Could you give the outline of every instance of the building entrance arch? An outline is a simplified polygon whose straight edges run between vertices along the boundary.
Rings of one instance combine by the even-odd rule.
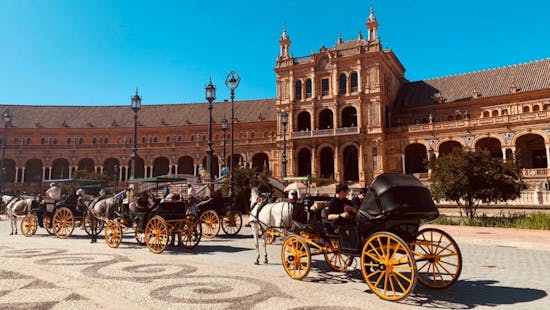
[[[405,150],[405,173],[409,174],[416,173],[425,173],[428,171],[426,167],[427,159],[427,152],[426,147],[422,144],[418,143],[414,143],[407,146]]]
[[[545,146],[543,137],[537,134],[527,134],[520,137],[516,140],[516,161],[518,161],[519,167],[522,168],[532,169],[535,168],[547,168],[547,162]]]
[[[358,150],[355,146],[351,145],[345,148],[343,152],[343,157],[344,177],[344,181],[359,181],[359,161]]]
[[[320,177],[323,178],[328,178],[333,179],[334,177],[334,154],[333,149],[329,147],[324,147],[320,152]]]

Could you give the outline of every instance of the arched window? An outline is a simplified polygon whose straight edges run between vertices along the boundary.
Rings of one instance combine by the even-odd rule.
[[[508,113],[507,109],[503,109],[502,111],[502,115],[508,115]]]
[[[447,119],[449,121],[453,121],[454,119],[453,115],[449,115]]]
[[[539,105],[535,105],[534,107],[533,105],[533,112],[536,112],[540,110],[540,109]]]
[[[484,111],[483,113],[483,117],[490,117],[490,112],[488,111]]]
[[[492,115],[492,117],[496,117],[500,115],[499,114],[498,110],[493,110]]]
[[[523,112],[526,113],[530,112],[530,107],[528,106],[524,106],[523,108]]]
[[[308,98],[312,97],[312,83],[311,79],[307,79],[305,84],[306,90],[306,98]]]
[[[92,139],[92,144],[96,144],[97,140],[95,137]]]
[[[71,144],[72,140],[71,138],[67,138],[67,144]]]
[[[295,99],[298,100],[302,99],[302,83],[299,79],[295,84]]]
[[[357,72],[353,72],[352,74],[351,72],[350,78],[351,88],[351,92],[357,92],[358,90],[358,77]]]
[[[341,74],[339,77],[339,94],[345,94],[346,92],[346,86],[347,81],[346,76],[345,74]]]

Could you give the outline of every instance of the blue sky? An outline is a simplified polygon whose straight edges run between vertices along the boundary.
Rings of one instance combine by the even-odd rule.
[[[365,23],[369,13],[370,1],[297,0],[293,1],[216,1],[62,0],[0,0],[0,104],[62,105],[127,105],[137,86],[143,98],[143,104],[166,104],[187,102],[204,102],[204,88],[211,76],[218,89],[217,100],[221,101],[229,96],[223,82],[229,70],[238,70],[242,79],[236,94],[236,100],[270,98],[275,97],[275,76],[273,69],[279,49],[278,41],[284,24],[292,41],[291,52],[294,56],[304,56],[324,45],[329,47],[335,44],[340,33],[344,40],[355,39],[360,29],[366,35]],[[409,81],[463,73],[526,62],[550,57],[550,1],[397,0],[393,1],[372,0],[372,4],[379,23],[379,33],[384,48],[393,50],[406,68]]]

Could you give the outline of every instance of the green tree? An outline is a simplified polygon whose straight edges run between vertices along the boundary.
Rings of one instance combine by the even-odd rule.
[[[461,211],[464,210],[469,219],[475,217],[477,208],[481,202],[502,202],[518,198],[522,187],[517,167],[513,164],[492,158],[487,151],[470,151],[456,150],[449,154],[430,161],[429,166],[432,171],[430,175],[432,194],[436,200],[444,199],[456,202]]]
[[[249,201],[252,187],[258,187],[261,192],[268,192],[272,190],[272,186],[269,182],[267,174],[258,172],[254,169],[250,168],[239,168],[233,170],[234,176],[235,206],[236,205],[240,211],[247,211],[250,204]],[[229,193],[230,183],[230,178],[228,176],[221,191],[226,195]]]

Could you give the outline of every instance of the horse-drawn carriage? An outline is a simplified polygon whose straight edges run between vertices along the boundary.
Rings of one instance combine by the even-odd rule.
[[[28,237],[33,236],[36,232],[39,226],[45,228],[48,233],[55,235],[59,238],[64,239],[72,235],[75,227],[82,227],[90,236],[90,225],[87,215],[87,205],[77,203],[79,197],[75,193],[62,196],[60,200],[56,201],[43,200],[41,196],[37,196],[32,203],[27,213],[21,222],[21,230],[24,235]],[[57,183],[69,183],[78,185],[97,186],[97,180],[73,179],[52,180]],[[103,228],[103,223],[98,227]]]
[[[134,202],[129,202],[130,204],[134,203],[134,207],[129,207],[129,210],[123,210],[122,205],[118,205],[114,212],[107,212],[107,217],[101,218],[106,222],[105,233],[105,240],[108,246],[114,248],[118,247],[122,241],[123,233],[130,229],[134,230],[135,237],[138,244],[145,244],[150,251],[157,254],[161,253],[166,249],[170,237],[178,236],[180,244],[185,248],[190,249],[196,247],[200,241],[201,237],[201,225],[194,215],[190,213],[188,206],[184,201],[166,201],[156,198],[147,189],[138,194]],[[173,178],[149,178],[147,179],[136,179],[131,181],[135,183],[152,182],[158,183],[162,181],[173,180]]]
[[[242,227],[242,215],[240,211],[235,209],[233,206],[231,197],[224,197],[220,195],[214,195],[214,196],[204,201],[199,202],[197,205],[197,211],[202,228],[202,236],[206,238],[215,238],[219,233],[220,227],[226,235],[233,236],[239,233]]]
[[[409,295],[418,281],[427,287],[439,289],[448,287],[458,279],[462,268],[462,257],[458,246],[451,236],[443,231],[433,228],[419,229],[422,223],[435,219],[439,214],[428,189],[412,175],[384,174],[377,177],[372,183],[354,219],[354,225],[337,227],[336,231],[328,229],[332,223],[321,220],[321,222],[295,223],[298,228],[297,233],[290,235],[285,239],[281,251],[281,256],[284,269],[292,279],[301,279],[306,277],[311,268],[311,255],[323,254],[330,269],[341,271],[352,265],[355,257],[359,256],[362,274],[366,283],[375,294],[386,300],[399,300]],[[310,216],[310,220],[320,217]]]

